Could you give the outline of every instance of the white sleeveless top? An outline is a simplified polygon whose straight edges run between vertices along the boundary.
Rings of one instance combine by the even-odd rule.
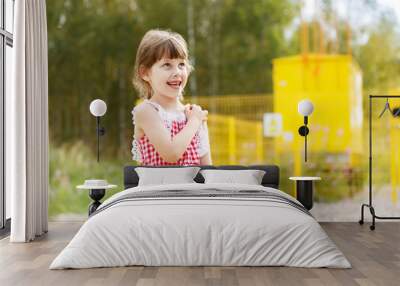
[[[160,117],[163,121],[167,130],[171,131],[173,121],[187,121],[184,111],[169,111],[165,110],[162,106],[157,103],[145,99],[143,103],[151,104],[157,111]],[[197,132],[198,136],[197,135],[198,141],[198,153],[200,157],[206,155],[210,150],[208,131],[207,124],[203,123]],[[132,148],[131,150],[132,154],[132,159],[135,161],[141,162],[141,155],[139,147],[139,144],[133,135]],[[135,107],[132,111],[132,117],[133,125],[135,125]]]

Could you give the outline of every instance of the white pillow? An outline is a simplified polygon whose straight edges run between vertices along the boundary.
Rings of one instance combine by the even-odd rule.
[[[176,184],[191,183],[195,183],[194,179],[201,168],[197,167],[188,167],[166,168],[152,168],[138,167],[134,169],[138,175],[139,179],[138,186],[153,185]]]
[[[209,169],[200,171],[205,180],[205,183],[233,183],[242,184],[261,185],[263,177],[266,172],[262,170],[222,170]]]

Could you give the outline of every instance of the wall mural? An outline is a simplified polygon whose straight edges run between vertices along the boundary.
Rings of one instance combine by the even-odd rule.
[[[105,192],[105,198],[123,189],[123,167],[127,165],[242,165],[275,164],[280,167],[280,190],[296,197],[296,183],[288,178],[301,176],[320,177],[314,184],[314,203],[311,213],[320,221],[359,221],[360,205],[368,200],[368,94],[400,94],[398,58],[399,43],[398,18],[395,13],[387,13],[390,8],[370,1],[352,1],[344,14],[341,2],[319,1],[312,7],[305,1],[210,1],[206,0],[176,1],[52,1],[48,3],[50,161],[50,216],[54,219],[84,218],[91,200],[86,191],[77,189],[85,180],[96,179],[106,180],[110,185],[118,185]],[[393,110],[400,110],[400,99],[390,99],[391,111],[380,116],[386,102],[374,102],[372,117],[374,132],[374,204],[379,214],[392,215],[399,213],[398,196],[400,189],[400,160],[398,147],[400,118]],[[304,117],[299,113],[298,104],[305,98],[313,104],[313,111],[307,118],[308,135],[305,139],[298,131],[304,123]],[[100,118],[88,107],[97,98],[107,105]],[[369,15],[370,20],[359,20],[361,15]],[[172,136],[174,143],[166,143]]]

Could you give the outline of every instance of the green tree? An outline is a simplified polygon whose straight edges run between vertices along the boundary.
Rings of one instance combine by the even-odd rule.
[[[366,43],[358,47],[355,54],[363,72],[364,89],[367,91],[379,91],[385,93],[391,88],[399,87],[400,73],[400,46],[399,42],[400,38],[398,33],[395,29],[396,25],[396,20],[392,18],[386,17],[381,19],[380,23],[375,27],[373,27]]]

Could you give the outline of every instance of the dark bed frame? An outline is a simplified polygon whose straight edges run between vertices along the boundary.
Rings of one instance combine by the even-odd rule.
[[[246,166],[236,165],[232,165],[216,166],[208,165],[206,166],[199,166],[202,170],[205,169],[233,170],[242,170],[253,169],[262,170],[266,171],[266,172],[262,180],[262,185],[266,187],[279,188],[279,167],[275,165],[256,165]],[[154,166],[124,166],[124,189],[135,187],[138,185],[139,178],[135,170],[136,167],[154,168]],[[204,179],[200,173],[198,173],[194,180],[198,183],[204,183]],[[160,166],[157,168],[181,168],[186,166]]]

